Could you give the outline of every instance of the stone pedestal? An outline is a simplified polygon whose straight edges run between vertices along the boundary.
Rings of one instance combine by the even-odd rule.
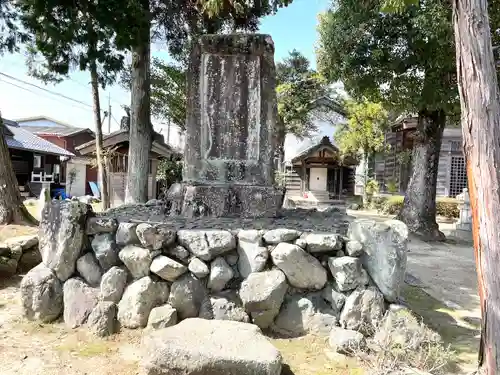
[[[472,241],[472,213],[470,204],[470,200],[468,192],[468,189],[465,188],[462,193],[460,198],[463,198],[463,203],[460,208],[460,214],[459,219],[456,224],[455,230],[452,232],[452,236],[460,239],[468,241]]]
[[[201,37],[192,50],[188,75],[188,94],[185,150],[184,155],[183,184],[176,188],[175,211],[187,216],[216,216],[235,215],[251,217],[274,215],[282,207],[283,191],[274,187],[276,138],[278,132],[274,53],[274,45],[270,36],[255,34],[235,34],[231,35],[206,35]]]

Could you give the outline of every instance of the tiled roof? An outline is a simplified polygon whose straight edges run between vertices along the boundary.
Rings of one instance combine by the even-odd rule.
[[[20,126],[25,129],[35,134],[42,135],[70,136],[76,134],[81,132],[88,131],[90,130],[86,128],[70,127],[38,126],[27,126],[21,124]]]
[[[5,139],[8,147],[14,149],[26,150],[48,154],[51,154],[63,156],[75,156],[72,153],[52,143],[41,138],[27,130],[21,127],[16,123],[12,121],[3,119],[5,127],[13,134],[11,135],[6,135]]]

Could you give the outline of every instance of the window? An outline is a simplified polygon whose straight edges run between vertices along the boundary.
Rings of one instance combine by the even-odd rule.
[[[452,156],[451,161],[450,181],[449,192],[449,197],[456,197],[457,195],[462,193],[463,189],[467,187],[467,177],[465,163],[465,158],[462,156]]]
[[[34,168],[42,168],[42,156],[40,155],[34,155]]]

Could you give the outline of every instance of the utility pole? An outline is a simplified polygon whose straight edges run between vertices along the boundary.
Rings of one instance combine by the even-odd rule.
[[[112,114],[111,109],[111,95],[112,94],[108,93],[108,134],[112,133],[111,132],[111,118]]]

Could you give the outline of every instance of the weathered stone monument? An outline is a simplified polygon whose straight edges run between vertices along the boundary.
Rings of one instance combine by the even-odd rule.
[[[451,233],[453,237],[468,241],[472,241],[472,214],[468,189],[464,188],[462,194],[456,198],[463,200],[463,202],[460,207],[460,215],[458,220],[456,224],[455,230]]]
[[[206,35],[201,37],[192,50],[188,76],[188,93],[185,152],[184,157],[183,183],[172,188],[169,198],[173,201],[172,214],[188,216],[233,216],[254,217],[275,215],[281,206],[284,192],[274,187],[276,135],[278,131],[274,54],[274,45],[270,35],[250,34],[234,34],[230,35]]]

